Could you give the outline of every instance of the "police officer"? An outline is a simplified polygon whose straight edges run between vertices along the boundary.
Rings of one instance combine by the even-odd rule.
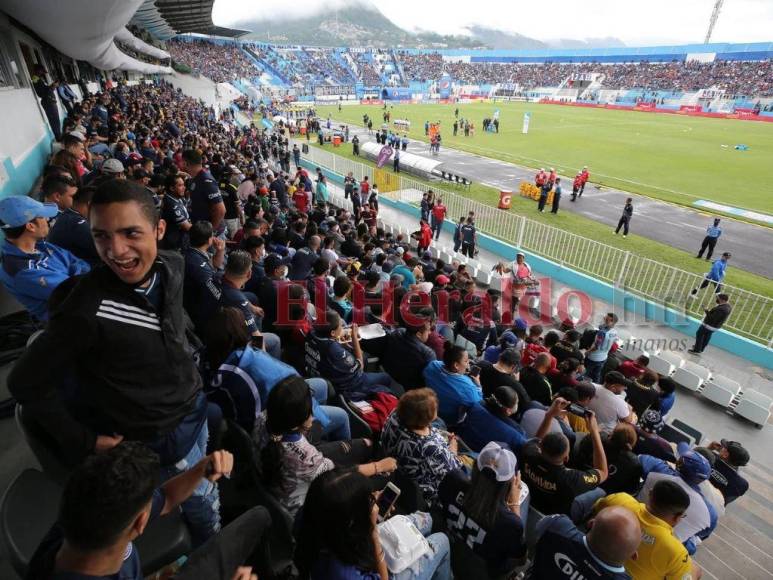
[[[185,172],[192,176],[187,185],[190,196],[190,218],[193,223],[200,221],[209,221],[217,235],[223,234],[225,230],[225,225],[223,221],[226,211],[225,205],[217,183],[211,174],[203,166],[202,156],[197,150],[187,149],[182,153],[183,168]]]
[[[56,140],[60,141],[62,136],[61,129],[61,125],[55,92],[58,83],[55,82],[49,85],[46,81],[46,70],[42,65],[36,64],[33,70],[32,83],[36,94],[40,100]]]
[[[617,235],[622,227],[623,229],[623,237],[627,236],[629,232],[629,227],[633,212],[632,198],[627,198],[626,203],[623,210],[623,213],[619,221],[616,229],[614,233]]]
[[[704,251],[708,250],[706,254],[706,260],[710,261],[712,255],[717,242],[722,233],[722,228],[719,226],[720,222],[720,218],[715,218],[712,226],[707,227],[707,235],[705,236],[700,249],[696,257],[697,258],[702,258]]]
[[[556,214],[558,213],[560,199],[562,192],[560,182],[560,178],[556,178],[553,194],[552,206],[551,213]]]
[[[460,227],[461,247],[461,253],[469,258],[474,258],[477,235],[476,229],[474,225],[472,217],[468,217],[465,224]]]

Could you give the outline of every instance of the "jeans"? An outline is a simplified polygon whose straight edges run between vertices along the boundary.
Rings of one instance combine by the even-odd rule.
[[[200,545],[220,531],[221,525],[219,509],[220,503],[218,487],[206,479],[202,479],[197,486],[190,497],[182,503],[182,511],[191,531],[195,546]],[[205,457],[209,432],[206,422],[200,432],[194,444],[186,456],[174,465],[161,468],[161,480],[165,481],[188,470]]]
[[[590,516],[593,508],[597,500],[606,496],[606,492],[601,488],[597,487],[575,497],[570,509],[570,519],[576,524],[583,522]]]
[[[221,532],[204,545],[191,553],[181,571],[174,577],[178,580],[195,580],[203,578],[231,578],[239,566],[260,564],[265,558],[263,551],[265,545],[266,535],[271,527],[271,518],[265,507],[253,507],[223,528]]]
[[[693,350],[698,353],[702,353],[708,345],[712,335],[713,331],[708,329],[704,325],[700,325],[696,333],[695,344]]]
[[[431,550],[399,574],[389,574],[390,580],[452,580],[450,561],[450,542],[446,535],[442,533],[430,534],[432,527],[432,518],[428,513],[416,512],[408,516],[427,540]]]
[[[279,336],[273,333],[262,333],[264,340],[264,347],[266,352],[277,360],[281,360],[281,341]]]
[[[601,361],[593,361],[586,357],[585,360],[586,375],[596,384],[602,384],[602,372],[604,367],[606,363],[606,359]]]
[[[328,384],[326,380],[321,378],[308,378],[306,381],[312,393],[312,397],[320,404],[322,409],[327,416],[329,420],[328,424],[324,426],[322,434],[328,441],[346,441],[351,439],[351,433],[349,419],[348,415],[345,410],[339,407],[324,405],[327,401],[328,397]]]
[[[388,389],[398,398],[403,395],[405,391],[403,387],[396,382],[390,375],[384,372],[373,373],[369,372],[364,372],[362,378],[363,385],[365,386],[365,390],[372,391],[373,387],[380,386],[386,387]]]

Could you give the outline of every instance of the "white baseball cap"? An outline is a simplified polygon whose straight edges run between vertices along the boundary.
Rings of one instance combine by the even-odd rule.
[[[483,448],[477,458],[477,465],[479,470],[490,469],[495,473],[496,482],[504,482],[512,480],[516,473],[517,467],[517,460],[513,452],[500,446],[497,442],[492,441]]]

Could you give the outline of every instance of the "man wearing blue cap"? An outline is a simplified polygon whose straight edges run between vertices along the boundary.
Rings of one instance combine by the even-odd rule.
[[[57,205],[52,203],[43,204],[27,196],[10,196],[0,200],[0,226],[5,237],[0,256],[0,280],[6,288],[30,313],[35,318],[42,321],[48,320],[47,301],[55,288],[66,279],[89,271],[89,265],[66,250],[44,241],[49,232],[48,219],[55,217],[59,211]]]
[[[705,499],[699,485],[710,478],[712,468],[708,460],[698,451],[690,449],[688,444],[683,442],[678,445],[677,452],[678,458],[674,468],[664,461],[648,455],[639,455],[643,473],[644,484],[638,496],[640,501],[646,501],[651,490],[658,481],[669,480],[678,484],[690,495],[690,505],[684,516],[674,528],[674,534],[686,547],[690,555],[694,554],[698,543],[708,537],[716,527],[718,520],[717,512],[711,503]]]

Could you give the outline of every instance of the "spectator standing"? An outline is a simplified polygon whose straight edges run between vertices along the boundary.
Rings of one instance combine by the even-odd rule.
[[[443,202],[442,198],[439,198],[432,209],[431,216],[431,226],[435,241],[439,239],[440,235],[447,211],[447,209]]]
[[[596,333],[593,343],[586,352],[585,361],[586,374],[594,383],[599,384],[602,380],[602,372],[608,358],[609,353],[618,338],[618,334],[614,327],[618,321],[617,315],[613,313],[607,313],[603,322]]]
[[[216,181],[209,171],[204,168],[201,154],[197,150],[189,149],[182,153],[183,168],[191,177],[187,184],[190,200],[190,217],[192,223],[203,220],[210,222],[215,232],[219,237],[225,230],[225,225],[223,221],[226,211],[224,202]]]
[[[467,217],[465,224],[460,227],[461,249],[461,254],[470,258],[474,258],[476,251],[477,235],[477,231],[472,217]]]
[[[688,296],[688,300],[695,298],[699,290],[706,288],[711,282],[714,286],[714,294],[720,294],[722,289],[722,283],[726,274],[727,264],[732,255],[728,252],[724,252],[719,260],[714,261],[710,270],[704,277],[703,281],[699,287],[693,288]]]
[[[721,220],[719,218],[715,218],[712,226],[707,227],[707,233],[704,238],[696,258],[701,258],[706,251],[706,260],[709,262],[717,242],[722,233],[722,229],[719,225]]]
[[[562,190],[560,183],[560,178],[556,178],[553,192],[553,196],[551,213],[556,214],[558,213],[559,206]]]
[[[91,453],[109,450],[124,439],[144,442],[161,456],[162,478],[166,480],[196,465],[205,455],[208,436],[206,399],[187,333],[188,320],[183,310],[183,259],[179,254],[158,252],[156,243],[165,233],[151,195],[137,183],[113,179],[99,188],[91,201],[90,220],[97,249],[105,266],[90,271],[73,287],[47,327],[18,360],[8,380],[10,390],[25,409],[25,414],[48,432],[64,462],[75,464]],[[207,481],[200,484],[182,507],[199,543],[220,530],[217,487]],[[79,389],[75,404],[89,409],[76,419],[57,394],[64,377],[71,377]]]
[[[627,198],[623,211],[622,215],[619,221],[616,229],[614,233],[617,235],[622,227],[623,230],[623,238],[627,237],[629,230],[630,222],[633,215],[633,209],[632,198]]]
[[[165,187],[166,191],[162,202],[161,215],[166,223],[166,232],[160,243],[161,248],[181,251],[189,246],[188,233],[192,226],[185,199],[185,181],[181,175],[171,175],[166,178]]]
[[[710,309],[704,309],[705,316],[701,324],[696,332],[695,343],[693,347],[687,351],[693,354],[701,354],[708,345],[713,334],[722,327],[732,312],[732,307],[729,303],[729,295],[722,293],[716,295],[716,306]]]
[[[47,117],[56,141],[61,141],[62,136],[61,125],[56,97],[56,89],[58,84],[55,80],[52,84],[47,84],[46,77],[47,73],[44,67],[40,64],[36,64],[33,68],[33,74],[31,78],[34,91],[40,100],[43,109]]]

